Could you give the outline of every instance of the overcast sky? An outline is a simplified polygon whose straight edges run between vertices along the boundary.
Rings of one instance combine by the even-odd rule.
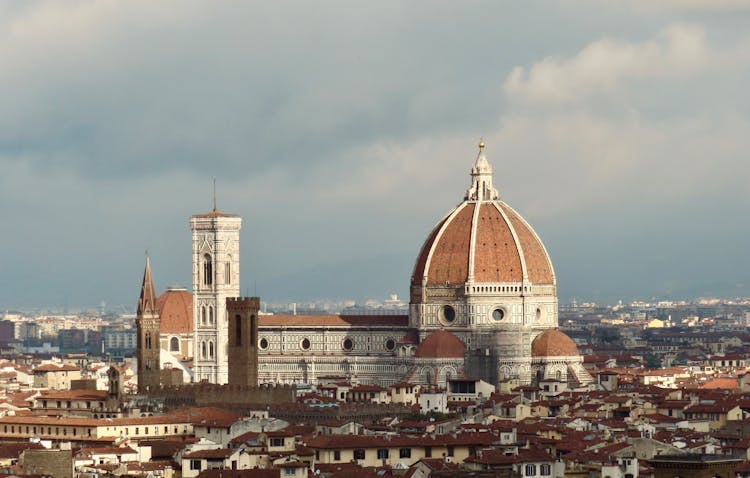
[[[479,138],[484,137],[501,197],[522,214],[541,235],[556,268],[561,303],[573,298],[612,302],[618,299],[750,295],[749,208],[750,146],[750,3],[744,0],[384,1],[253,2],[219,1],[34,1],[0,2],[0,307],[123,305],[135,308],[147,248],[158,290],[177,283],[190,287],[190,215],[210,211],[212,178],[217,178],[219,209],[243,216],[241,255],[242,289],[270,301],[321,298],[383,298],[392,291],[405,296],[415,256],[434,223],[463,198]]]

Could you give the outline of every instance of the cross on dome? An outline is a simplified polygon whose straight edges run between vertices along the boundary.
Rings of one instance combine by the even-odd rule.
[[[474,165],[471,170],[471,185],[466,194],[466,200],[473,201],[490,201],[497,200],[499,196],[497,189],[493,188],[492,179],[493,170],[484,153],[485,143],[480,139],[478,156]]]

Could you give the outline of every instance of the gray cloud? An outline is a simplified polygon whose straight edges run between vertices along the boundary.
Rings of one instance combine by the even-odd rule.
[[[746,33],[725,9],[704,14],[692,9],[687,19],[671,10],[628,9],[615,3],[592,13],[591,5],[542,2],[285,3],[183,2],[36,2],[0,6],[0,212],[5,222],[0,267],[7,286],[0,289],[0,306],[118,303],[134,304],[144,249],[150,249],[158,287],[190,280],[188,215],[209,210],[211,178],[218,177],[220,208],[243,215],[243,289],[257,283],[263,296],[275,300],[320,296],[365,298],[406,291],[412,261],[432,224],[463,196],[478,137],[485,136],[501,194],[538,229],[556,263],[563,299],[572,295],[602,299],[696,290],[703,284],[730,284],[716,293],[729,293],[750,282],[734,256],[745,230],[732,219],[746,207],[748,100],[744,92],[750,71]],[[722,246],[706,249],[708,230],[721,232]],[[693,211],[700,207],[712,226],[696,228]],[[307,289],[318,274],[327,278]]]

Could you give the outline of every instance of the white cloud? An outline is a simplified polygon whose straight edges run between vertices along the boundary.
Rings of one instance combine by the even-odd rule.
[[[704,29],[699,26],[678,24],[666,28],[654,39],[641,43],[630,43],[606,38],[590,43],[572,58],[548,57],[527,68],[519,66],[514,68],[504,83],[504,89],[512,100],[525,100],[536,103],[566,103],[580,100],[601,93],[612,94],[628,80],[645,79],[682,78],[695,72],[707,69],[718,62],[722,55],[712,50],[707,43]]]

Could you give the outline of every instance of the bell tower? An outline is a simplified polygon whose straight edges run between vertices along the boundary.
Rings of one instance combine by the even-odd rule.
[[[190,223],[192,234],[194,348],[194,381],[223,384],[228,382],[228,320],[226,310],[226,298],[239,296],[240,284],[239,232],[241,227],[241,217],[223,213],[214,208],[210,213],[191,216]]]
[[[160,316],[156,304],[154,288],[151,272],[149,259],[147,258],[137,310],[136,323],[137,332],[138,392],[144,395],[160,386],[160,343],[159,339],[160,323]]]

